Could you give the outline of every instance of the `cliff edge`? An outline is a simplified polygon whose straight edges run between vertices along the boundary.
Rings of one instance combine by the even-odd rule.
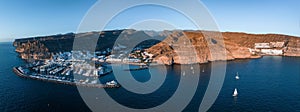
[[[76,34],[72,33],[48,36],[26,38],[22,39],[15,39],[14,44],[16,50],[20,55],[22,59],[32,59],[36,60],[51,59],[53,54],[60,52],[71,51],[73,47],[74,38],[82,38],[82,44],[90,44],[83,41],[85,40],[99,38],[96,47],[96,51],[104,50],[108,48],[112,49],[117,39],[121,36],[124,42],[128,44],[130,41],[131,37],[137,38],[141,37],[153,40],[142,44],[146,44],[148,53],[153,54],[153,61],[162,64],[168,64],[166,65],[177,64],[206,63],[211,61],[240,59],[251,58],[258,58],[264,55],[296,56],[300,56],[300,38],[298,37],[275,34],[252,34],[233,32],[224,32],[202,31],[164,31],[160,32],[150,31],[141,31],[131,30],[117,30],[97,32],[89,32]],[[159,37],[161,41],[152,42]]]
[[[298,37],[284,35],[274,34],[253,34],[230,32],[222,32],[200,31],[184,31],[180,32],[176,31],[171,31],[164,41],[155,45],[147,51],[155,55],[154,61],[158,63],[171,65],[172,64],[181,64],[202,63],[206,63],[211,61],[226,60],[242,59],[251,58],[259,58],[264,55],[269,55],[292,56],[300,56],[300,38]],[[261,48],[254,46],[260,44],[264,44],[269,45]],[[279,47],[270,45],[273,43],[283,43]]]

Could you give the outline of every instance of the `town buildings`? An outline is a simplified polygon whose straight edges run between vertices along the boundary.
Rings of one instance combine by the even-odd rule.
[[[268,43],[255,43],[254,48],[255,49],[251,49],[250,47],[249,51],[250,51],[252,55],[282,55],[284,54],[285,44],[287,43],[283,42],[272,42]]]

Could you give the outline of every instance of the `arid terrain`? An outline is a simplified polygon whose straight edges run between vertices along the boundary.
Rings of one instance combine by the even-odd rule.
[[[113,31],[93,32],[74,34],[73,33],[58,35],[17,39],[14,41],[14,45],[17,51],[23,59],[49,59],[53,53],[68,51],[72,51],[74,39],[82,39],[81,43],[84,46],[89,44],[88,39],[99,39],[96,46],[96,51],[100,51],[104,49],[111,48],[114,46],[117,39],[124,39],[120,42],[130,43],[132,38],[143,38],[150,40],[142,43],[146,46],[147,52],[153,54],[154,61],[161,64],[165,64],[169,65],[174,64],[206,63],[211,61],[224,60],[229,60],[249,58],[258,58],[264,55],[259,54],[253,54],[248,50],[254,48],[256,43],[284,42],[284,46],[281,48],[283,52],[281,56],[300,56],[300,38],[298,37],[276,34],[252,34],[233,32],[223,32],[201,31],[164,31],[160,32],[148,31],[124,30],[111,30]],[[164,41],[152,41],[159,38]]]

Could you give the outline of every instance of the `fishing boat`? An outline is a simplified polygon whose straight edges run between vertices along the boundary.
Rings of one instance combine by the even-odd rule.
[[[235,88],[235,89],[232,96],[236,97],[238,95],[237,88]]]

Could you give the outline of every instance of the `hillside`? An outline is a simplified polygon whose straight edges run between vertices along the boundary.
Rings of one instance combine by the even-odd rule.
[[[224,60],[230,60],[248,58],[258,58],[262,56],[261,54],[253,54],[248,50],[255,47],[255,43],[285,42],[285,46],[281,49],[284,51],[283,56],[300,56],[300,38],[298,37],[275,34],[252,34],[232,32],[226,32],[196,31],[164,31],[160,32],[150,31],[122,30],[111,30],[113,31],[91,32],[75,34],[72,33],[60,35],[45,36],[20,39],[16,39],[14,43],[17,51],[23,59],[50,59],[53,53],[69,51],[73,50],[73,43],[75,38],[78,39],[77,44],[84,46],[89,46],[92,39],[98,39],[96,47],[96,51],[104,50],[108,48],[112,49],[118,39],[117,43],[129,47],[129,48],[137,46],[144,46],[144,48],[150,48],[146,51],[154,55],[154,61],[163,64],[179,64],[202,63],[206,63],[211,61]],[[133,43],[137,43],[140,38],[147,40],[137,45]],[[161,42],[156,40],[162,40]],[[132,50],[131,48],[126,50]]]
[[[249,50],[250,48],[254,48],[255,43],[285,42],[284,53],[281,55],[288,56],[300,56],[300,38],[291,36],[274,34],[252,34],[229,32],[220,33],[218,32],[196,31],[182,31],[184,32],[173,31],[164,41],[152,47],[148,51],[154,54],[156,62],[166,64],[179,64],[202,63],[206,63],[211,61],[224,60],[229,60],[249,58],[258,58],[263,55],[257,54],[252,54]],[[186,44],[190,42],[192,44]]]

